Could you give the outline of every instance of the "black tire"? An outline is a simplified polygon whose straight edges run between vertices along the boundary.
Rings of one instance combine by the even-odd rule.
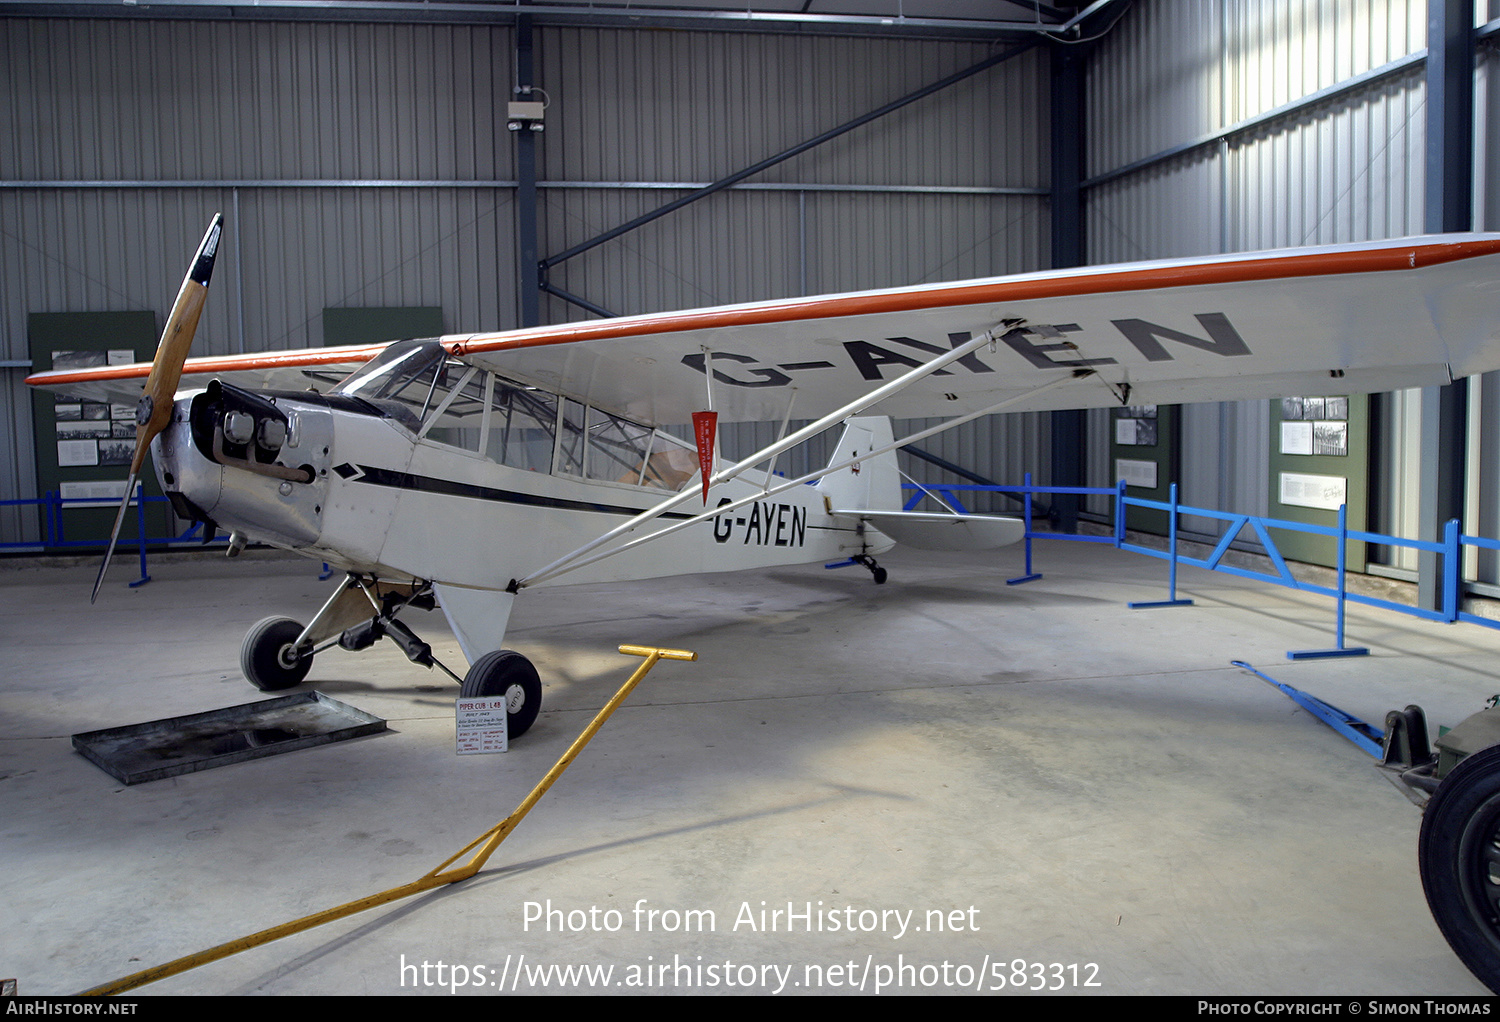
[[[888,575],[887,570],[878,566],[872,569],[874,580],[877,585],[882,585],[886,583]]]
[[[1436,923],[1456,954],[1479,980],[1496,993],[1500,993],[1500,746],[1493,746],[1465,758],[1444,780],[1426,806],[1419,839],[1419,869],[1426,897]]]
[[[291,619],[282,617],[269,617],[260,621],[249,630],[242,644],[240,659],[242,671],[251,684],[261,691],[280,691],[299,685],[309,672],[312,660],[311,653],[295,657],[292,645],[303,630],[303,625]]]
[[[461,688],[461,695],[466,698],[504,696],[507,700],[507,719],[508,739],[517,739],[532,726],[540,710],[542,692],[538,673],[530,661],[520,653],[510,650],[496,650],[482,656],[469,668]]]

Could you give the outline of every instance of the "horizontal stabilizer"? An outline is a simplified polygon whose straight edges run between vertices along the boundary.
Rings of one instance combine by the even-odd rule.
[[[939,551],[981,550],[997,548],[1017,542],[1025,537],[1025,523],[1020,519],[1004,517],[896,511],[832,510],[831,514],[868,521],[897,542],[919,549]]]

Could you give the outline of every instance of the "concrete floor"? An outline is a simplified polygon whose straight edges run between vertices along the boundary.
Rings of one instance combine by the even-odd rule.
[[[536,660],[547,690],[539,723],[504,756],[454,756],[451,684],[408,663],[392,645],[319,657],[307,685],[390,720],[388,734],[126,788],[71,750],[70,734],[250,701],[258,695],[238,676],[238,646],[247,626],[268,613],[307,617],[329,589],[307,561],[155,561],[150,585],[130,591],[123,566],[91,609],[92,566],[0,570],[0,637],[10,661],[0,684],[1,977],[17,977],[19,993],[69,993],[418,878],[511,811],[638,662],[611,652],[626,641],[695,649],[698,664],[662,663],[474,880],[366,912],[147,986],[141,993],[375,994],[494,990],[544,991],[540,970],[610,966],[609,990],[807,992],[992,989],[1015,981],[1110,994],[1484,994],[1431,923],[1414,864],[1420,810],[1362,753],[1230,660],[1241,659],[1374,723],[1409,701],[1425,706],[1433,723],[1456,723],[1496,692],[1500,632],[1351,609],[1349,641],[1374,648],[1368,659],[1288,663],[1285,651],[1332,645],[1332,603],[1187,568],[1179,585],[1194,607],[1130,611],[1125,601],[1164,598],[1162,562],[1102,547],[1051,543],[1039,547],[1040,582],[1007,588],[1021,556],[887,555],[892,582],[877,588],[862,569],[801,568],[536,591],[518,601],[508,643]],[[439,614],[413,614],[412,625],[461,673],[462,659]],[[588,981],[550,973],[552,990],[588,991]]]

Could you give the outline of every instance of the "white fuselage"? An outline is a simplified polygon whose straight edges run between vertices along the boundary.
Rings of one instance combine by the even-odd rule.
[[[336,467],[350,465],[355,471],[331,472],[319,539],[300,550],[350,570],[403,575],[462,586],[500,589],[581,546],[668,497],[665,489],[518,469],[426,439],[418,440],[392,420],[332,411]],[[670,538],[646,544],[559,576],[557,582],[611,581],[843,558],[866,551],[866,540],[847,518],[840,523],[827,514],[817,488],[802,486],[680,530]],[[707,508],[762,490],[763,474],[711,487]],[[696,495],[656,520],[643,524],[635,535],[647,535],[705,510],[704,500]]]
[[[165,491],[185,497],[203,516],[249,539],[291,550],[348,571],[379,578],[416,579],[470,589],[499,590],[665,500],[673,489],[511,467],[475,452],[423,437],[395,418],[328,404],[317,396],[277,394],[271,399],[290,424],[289,435],[273,462],[287,468],[305,467],[311,481],[292,481],[255,472],[250,457],[217,460],[192,438],[193,397],[180,398],[172,425],[155,441],[156,465]],[[888,538],[849,519],[830,516],[821,488],[803,484],[681,529],[675,534],[557,576],[555,583],[609,581],[831,560],[882,552],[893,544]],[[710,489],[705,506],[696,474],[685,483],[693,495],[660,517],[644,523],[622,542],[666,528],[710,508],[764,491],[766,475],[751,471]],[[214,423],[200,421],[199,430],[210,431]]]
[[[893,543],[858,518],[830,513],[849,506],[894,505],[899,493],[893,452],[854,464],[812,486],[800,485],[758,498],[767,488],[764,473],[744,472],[703,494],[695,450],[666,432],[455,360],[433,341],[396,342],[330,393],[246,391],[219,381],[177,402],[171,424],[154,442],[158,475],[179,513],[327,563],[362,578],[429,583],[469,658],[500,647],[514,594],[522,585],[609,581],[831,560],[881,553]],[[840,456],[867,454],[890,435],[886,419],[860,426],[855,420],[840,443]],[[559,572],[555,563],[654,507],[678,497],[671,507]],[[612,553],[615,548],[676,526],[674,534]],[[730,509],[688,524],[693,515],[728,504]]]

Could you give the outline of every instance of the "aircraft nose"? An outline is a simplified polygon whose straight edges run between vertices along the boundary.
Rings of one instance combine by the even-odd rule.
[[[329,410],[295,395],[250,392],[216,382],[204,391],[177,402],[170,424],[153,445],[159,479],[180,518],[211,523],[258,541],[294,548],[314,543],[320,534],[331,433]]]
[[[159,483],[178,517],[188,521],[203,522],[209,526],[207,535],[211,535],[213,520],[211,512],[218,502],[221,492],[222,472],[193,448],[191,422],[192,396],[175,400],[171,417],[167,425],[151,442],[151,453]]]

